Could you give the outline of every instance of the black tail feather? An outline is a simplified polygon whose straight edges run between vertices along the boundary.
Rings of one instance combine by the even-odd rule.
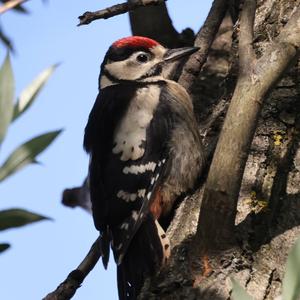
[[[157,228],[152,216],[148,216],[141,225],[131,242],[122,262],[118,267],[117,272],[119,295],[120,300],[132,300],[136,299],[147,277],[153,275],[158,270],[162,263],[163,259],[163,251],[161,241],[159,237]]]
[[[108,261],[109,263],[110,245],[110,233],[108,227],[107,230],[102,233],[101,240],[102,259],[103,265],[105,269],[107,269]]]

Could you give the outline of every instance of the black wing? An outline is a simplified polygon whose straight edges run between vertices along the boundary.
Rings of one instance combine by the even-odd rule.
[[[88,123],[85,130],[84,147],[91,154],[90,169],[90,185],[93,215],[96,228],[104,235],[107,231],[107,227],[109,227],[113,242],[113,247],[116,261],[120,263],[137,231],[145,218],[149,216],[149,208],[156,188],[164,174],[164,170],[168,165],[167,149],[169,136],[174,125],[174,116],[168,101],[159,102],[152,120],[146,132],[146,140],[143,146],[145,150],[144,155],[136,160],[121,161],[119,154],[112,153],[114,132],[123,116],[126,112],[129,104],[139,86],[132,84],[121,84],[105,88],[98,96],[89,117]],[[134,174],[129,172],[125,175],[124,168],[136,167],[138,171]]]
[[[91,198],[92,204],[93,216],[96,228],[101,231],[106,231],[106,217],[108,214],[108,204],[105,200],[107,199],[107,193],[105,185],[105,173],[104,166],[106,166],[108,157],[110,155],[113,144],[113,134],[118,123],[124,114],[129,104],[130,100],[134,95],[136,88],[135,86],[127,85],[125,86],[117,85],[112,87],[108,87],[102,90],[98,95],[89,116],[88,122],[85,129],[84,142],[84,148],[91,155],[90,160],[89,174]]]

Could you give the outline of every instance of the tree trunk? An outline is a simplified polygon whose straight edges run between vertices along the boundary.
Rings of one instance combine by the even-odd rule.
[[[168,230],[168,234],[172,243],[172,255],[168,266],[155,277],[147,280],[139,299],[229,299],[231,291],[230,277],[237,279],[255,299],[274,299],[281,294],[281,285],[288,252],[300,233],[300,150],[299,146],[300,114],[300,66],[295,62],[265,100],[248,158],[239,195],[236,220],[236,225],[232,232],[232,238],[219,249],[201,250],[201,241],[195,241],[200,207],[205,183],[192,195],[186,198],[177,209],[175,217]],[[210,149],[214,147],[225,114],[225,110],[234,90],[237,74],[236,32],[232,35],[232,24],[227,16],[211,49],[209,57],[193,89],[194,102],[205,144]],[[258,1],[255,20],[254,35],[254,49],[258,59],[267,47],[271,45],[289,19],[293,11],[299,4],[299,0]]]

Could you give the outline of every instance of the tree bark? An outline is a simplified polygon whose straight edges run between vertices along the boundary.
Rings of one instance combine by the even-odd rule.
[[[205,185],[184,200],[178,208],[174,219],[167,233],[172,243],[172,255],[168,266],[157,275],[147,281],[139,298],[148,299],[229,299],[231,291],[230,277],[237,279],[255,299],[274,299],[281,294],[281,286],[287,255],[296,238],[300,236],[300,150],[299,146],[300,112],[300,66],[294,58],[292,65],[270,94],[265,93],[260,97],[263,104],[257,103],[258,107],[262,106],[250,151],[242,180],[241,189],[239,183],[235,188],[239,194],[236,212],[233,204],[231,211],[235,216],[235,224],[227,234],[221,247],[203,248],[203,244],[214,242],[218,243],[218,238],[212,235],[213,227],[218,228],[222,220],[217,218],[205,221],[210,227],[200,228],[202,235],[196,238],[197,227],[202,225],[198,220],[200,207],[205,198]],[[209,134],[205,133],[205,144],[209,145],[218,135],[224,116],[224,110],[220,115],[216,111],[224,102],[232,97],[237,75],[236,67],[238,58],[235,46],[238,35],[233,34],[233,48],[230,49],[231,37],[228,30],[224,32],[224,28],[228,28],[228,19],[227,26],[223,23],[218,36],[213,45],[207,62],[200,74],[193,90],[194,101],[202,129],[209,123],[214,127],[209,129]],[[247,68],[262,59],[257,66],[260,72],[270,72],[274,66],[274,61],[270,61],[271,55],[264,56],[269,62],[262,71],[259,67],[263,64],[262,54],[268,49],[275,50],[280,31],[289,40],[289,31],[282,31],[300,1],[258,1],[253,35],[254,51],[250,50],[251,65],[242,57],[242,63],[247,74]],[[243,101],[247,96],[244,89],[237,88],[234,95]],[[215,197],[209,198],[212,213],[206,212],[212,219]],[[285,43],[285,50],[279,58],[283,60],[289,49]],[[244,39],[248,48],[251,34]],[[255,89],[255,82],[251,82],[248,89]],[[271,75],[273,79],[282,72],[278,69],[276,74]],[[219,116],[211,123],[212,114]],[[229,163],[235,162],[235,158],[230,158]],[[233,178],[223,178],[227,181]],[[234,128],[233,123],[229,130]]]

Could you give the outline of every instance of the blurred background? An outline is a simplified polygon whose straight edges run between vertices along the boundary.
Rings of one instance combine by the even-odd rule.
[[[12,247],[0,254],[0,299],[14,300],[23,299],[40,299],[56,288],[72,269],[76,268],[98,235],[94,228],[91,216],[80,208],[71,209],[60,204],[63,189],[81,185],[87,173],[88,158],[82,148],[83,133],[89,112],[97,95],[97,83],[100,65],[106,51],[112,42],[131,33],[127,13],[107,20],[100,20],[86,26],[76,27],[78,22],[77,17],[84,12],[98,10],[120,2],[104,0],[78,1],[50,0],[46,2],[39,0],[31,0],[23,5],[30,13],[23,14],[10,10],[1,16],[1,28],[11,38],[15,51],[11,55],[12,66],[16,83],[16,96],[43,70],[56,63],[60,64],[32,106],[10,126],[6,137],[1,147],[0,164],[4,162],[8,155],[19,145],[33,137],[46,132],[64,128],[63,132],[58,137],[38,158],[39,164],[30,165],[0,183],[0,210],[20,207],[48,217],[53,220],[39,222],[17,229],[12,229],[0,232],[0,243],[9,243]],[[92,271],[74,297],[74,299],[117,299],[115,264],[111,261],[106,272],[100,263]],[[179,32],[188,26],[197,32],[201,26],[211,5],[211,1],[183,0],[171,0],[166,3],[174,25]],[[7,51],[2,43],[0,49],[0,61],[3,62]]]

